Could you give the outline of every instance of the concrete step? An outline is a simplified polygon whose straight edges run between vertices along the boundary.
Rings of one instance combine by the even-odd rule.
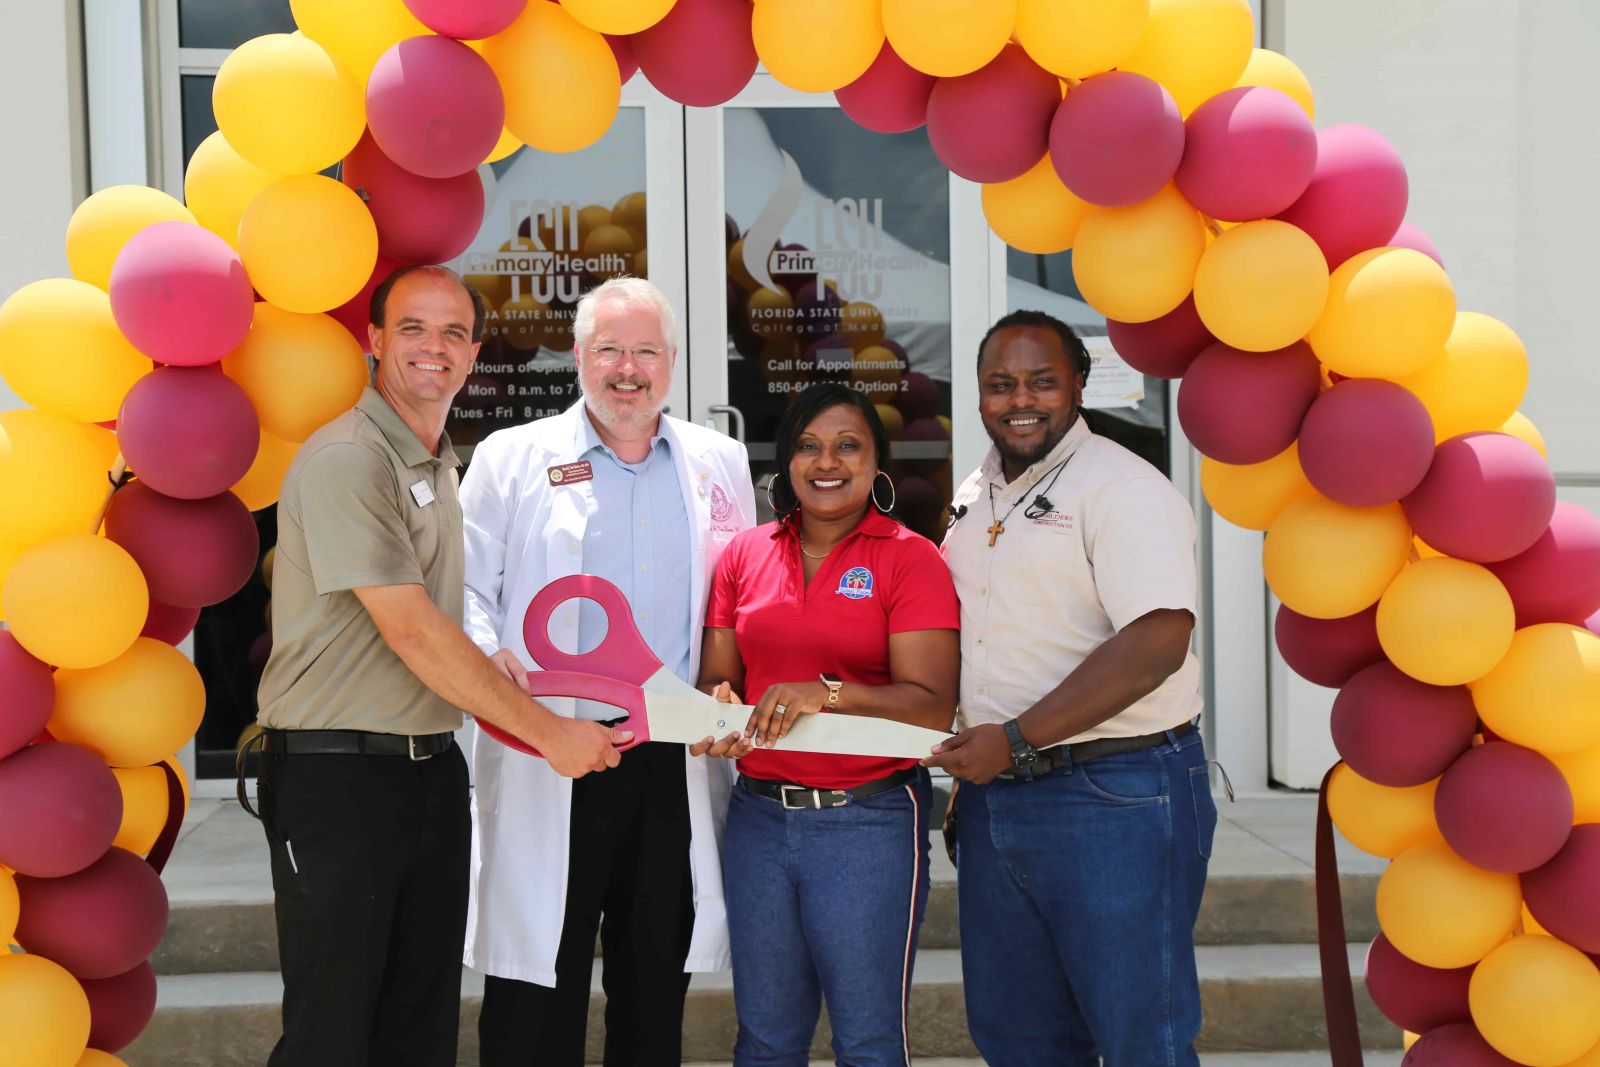
[[[1209,1052],[1293,1052],[1322,1047],[1325,1043],[1318,964],[1314,946],[1293,944],[1203,947],[1199,954],[1205,1022],[1200,1045]],[[163,1067],[255,1067],[264,1061],[279,1031],[280,978],[274,971],[165,975],[160,980],[157,1012],[148,1030],[122,1055],[131,1065],[159,1064]],[[911,1044],[916,1056],[970,1058],[975,1055],[965,1024],[958,951],[924,950],[918,957],[912,1001]],[[686,1059],[720,1063],[728,1061],[736,1030],[729,973],[694,976],[686,1009],[684,1052]],[[476,1022],[481,999],[482,977],[470,971],[463,975],[461,1065],[476,1065]],[[1399,1048],[1399,1030],[1381,1018],[1362,990],[1357,989],[1365,1041],[1376,1049]],[[597,967],[589,1019],[591,1057],[598,1059],[604,1003]],[[814,1057],[828,1056],[828,1031],[824,1019],[812,1048]],[[1357,973],[1365,945],[1351,945],[1348,951]],[[1206,1059],[1207,1065],[1232,1062],[1219,1057]],[[1240,1067],[1253,1062],[1264,1067],[1272,1060],[1240,1061]]]

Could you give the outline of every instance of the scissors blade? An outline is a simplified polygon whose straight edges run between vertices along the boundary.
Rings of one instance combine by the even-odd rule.
[[[801,715],[784,738],[770,750],[882,757],[921,758],[929,754],[933,746],[951,735],[942,732],[883,719],[828,713]],[[752,706],[721,703],[704,696],[679,697],[646,690],[646,703],[653,740],[693,744],[709,736],[720,738],[734,731],[742,731],[754,710]]]

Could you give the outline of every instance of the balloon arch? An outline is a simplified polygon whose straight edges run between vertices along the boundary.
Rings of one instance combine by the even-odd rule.
[[[0,1061],[48,1067],[111,1063],[154,1012],[155,980],[147,960],[165,928],[167,899],[158,875],[186,796],[171,757],[198,729],[205,695],[195,667],[174,648],[204,607],[237,591],[259,562],[251,510],[269,506],[300,441],[355,400],[366,379],[359,328],[370,289],[398,263],[448,261],[474,238],[485,208],[477,167],[527,146],[578,151],[605,133],[636,68],[670,99],[705,108],[731,99],[761,64],[783,84],[834,94],[852,120],[881,133],[921,128],[951,172],[979,183],[989,225],[1011,246],[1037,254],[1072,249],[1075,280],[1126,360],[1144,373],[1182,380],[1178,417],[1203,457],[1203,491],[1220,516],[1264,535],[1281,654],[1306,679],[1338,689],[1331,726],[1341,758],[1324,791],[1333,822],[1359,848],[1392,859],[1377,892],[1381,934],[1367,957],[1367,988],[1390,1019],[1422,1036],[1410,1056],[1418,1063],[1600,1064],[1600,758],[1600,520],[1558,501],[1537,430],[1517,411],[1529,370],[1518,336],[1490,316],[1457,310],[1452,284],[1429,240],[1406,221],[1408,177],[1394,148],[1364,126],[1314,127],[1311,87],[1288,58],[1257,48],[1248,0],[291,0],[299,32],[249,40],[222,64],[212,98],[219,129],[192,156],[181,202],[142,186],[104,189],[77,208],[65,238],[73,277],[30,283],[0,306],[0,375],[29,407],[0,413],[0,758],[0,935],[26,952],[0,956]],[[628,202],[586,224],[629,251]]]

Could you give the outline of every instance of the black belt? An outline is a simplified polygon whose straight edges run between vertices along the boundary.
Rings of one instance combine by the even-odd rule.
[[[1072,764],[1079,764],[1102,757],[1148,749],[1190,733],[1194,730],[1194,722],[1186,722],[1170,730],[1138,736],[1105,738],[1072,744],[1064,744],[1038,750],[1039,757],[1031,771],[1031,776],[1036,778],[1048,774]],[[1026,780],[1020,773],[1008,769],[999,775],[1004,778]]]
[[[791,783],[764,780],[741,775],[739,780],[743,788],[753,795],[776,800],[787,810],[820,809],[842,807],[854,800],[858,800],[899,787],[915,780],[920,768],[910,767],[848,789],[819,789]]]
[[[454,733],[447,732],[424,735],[404,735],[352,730],[283,730],[269,729],[263,731],[262,752],[276,755],[347,754],[408,757],[414,761],[424,760],[447,751],[454,740]]]

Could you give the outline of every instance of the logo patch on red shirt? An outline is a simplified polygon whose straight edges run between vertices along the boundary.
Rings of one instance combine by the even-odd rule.
[[[873,594],[873,574],[865,567],[851,567],[842,575],[836,593],[853,600],[869,599]]]

